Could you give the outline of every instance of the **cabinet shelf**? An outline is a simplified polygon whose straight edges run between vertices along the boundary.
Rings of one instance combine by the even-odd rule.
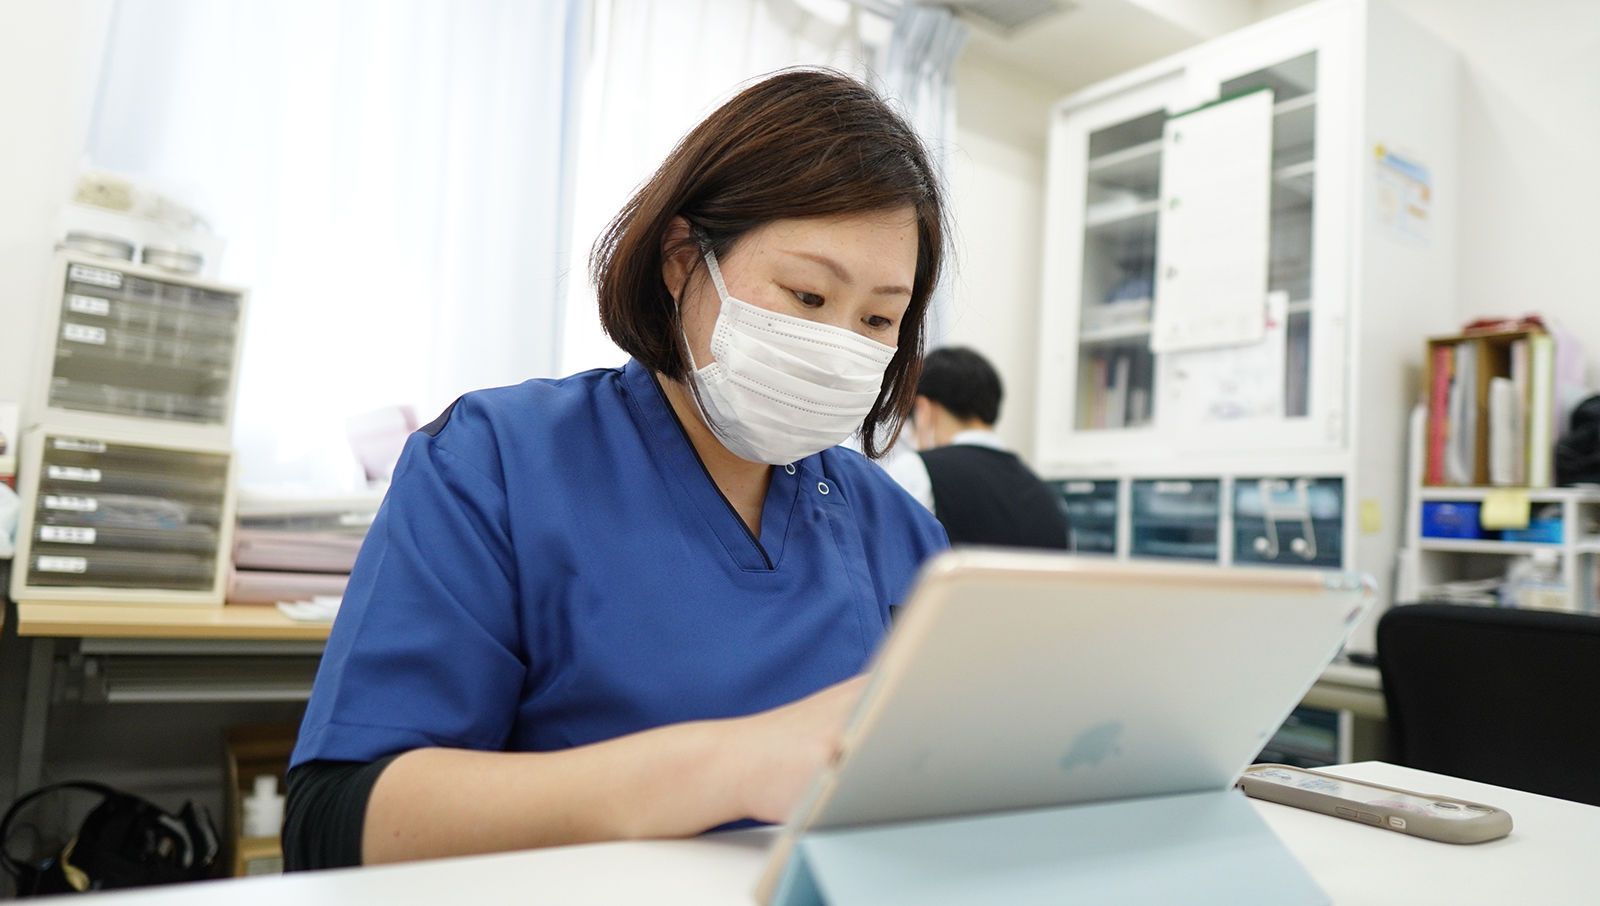
[[[1081,344],[1088,345],[1111,343],[1147,337],[1151,334],[1151,327],[1149,323],[1123,325],[1080,332],[1079,339]]]
[[[1097,230],[1104,228],[1124,227],[1143,218],[1153,219],[1159,209],[1159,200],[1150,200],[1127,206],[1120,205],[1100,211],[1090,208],[1086,218],[1086,227]],[[1155,227],[1152,221],[1150,228]]]
[[[1420,486],[1419,499],[1426,501],[1480,501],[1492,493],[1509,492],[1526,492],[1531,503],[1557,503],[1574,499],[1581,503],[1600,504],[1600,490],[1576,488],[1543,488],[1531,489],[1520,487],[1444,486]]]
[[[1314,107],[1317,101],[1317,96],[1315,92],[1309,92],[1275,104],[1273,108],[1273,116],[1277,117],[1298,112]]]
[[[1523,555],[1541,551],[1563,551],[1563,545],[1559,543],[1525,542],[1517,542],[1486,539],[1456,539],[1423,537],[1418,544],[1419,549],[1425,551],[1475,553],[1503,555]]]
[[[1308,198],[1312,195],[1316,164],[1315,160],[1307,160],[1302,162],[1279,168],[1274,173],[1273,177],[1275,183]]]

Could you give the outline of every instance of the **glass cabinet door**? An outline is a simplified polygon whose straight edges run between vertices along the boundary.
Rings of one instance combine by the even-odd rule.
[[[1284,292],[1288,298],[1284,382],[1284,418],[1305,417],[1309,412],[1313,244],[1313,222],[1316,161],[1317,54],[1313,52],[1224,81],[1220,87],[1221,96],[1233,95],[1265,85],[1274,91],[1274,106],[1269,275],[1269,292]]]
[[[1157,249],[1163,130],[1169,111],[1157,110],[1089,132],[1085,180],[1075,428],[1080,431],[1148,426],[1155,418],[1156,362],[1150,348]],[[1309,412],[1310,348],[1317,55],[1312,52],[1226,80],[1218,86],[1217,97],[1226,98],[1266,86],[1274,92],[1271,209],[1268,288],[1288,297],[1285,331],[1283,418],[1305,417]]]
[[[1085,199],[1082,278],[1079,332],[1077,429],[1131,428],[1148,424],[1152,418],[1153,358],[1149,350],[1160,185],[1161,135],[1167,112],[1159,110],[1089,133]]]

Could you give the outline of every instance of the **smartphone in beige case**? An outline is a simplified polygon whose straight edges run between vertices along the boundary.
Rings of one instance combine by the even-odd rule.
[[[1491,806],[1443,796],[1435,796],[1333,776],[1329,774],[1278,764],[1256,764],[1245,770],[1237,785],[1249,796],[1441,842],[1467,844],[1484,842],[1507,836],[1513,828],[1509,813]]]

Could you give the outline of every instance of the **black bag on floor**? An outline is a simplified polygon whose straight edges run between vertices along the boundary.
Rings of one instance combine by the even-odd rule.
[[[143,798],[94,782],[72,781],[44,786],[18,799],[0,820],[0,864],[15,880],[18,896],[27,896],[163,884],[209,877],[219,853],[218,835],[207,809],[198,810],[189,802],[176,817]],[[50,793],[72,788],[101,795],[101,802],[85,817],[77,832],[58,854],[27,863],[12,856],[9,847],[17,816],[26,805]]]
[[[1560,439],[1555,450],[1554,463],[1555,483],[1559,486],[1569,486],[1581,483],[1600,483],[1600,394],[1586,398],[1576,407],[1571,416],[1569,429]]]

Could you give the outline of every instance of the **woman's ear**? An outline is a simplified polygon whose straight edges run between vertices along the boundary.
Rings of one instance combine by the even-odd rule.
[[[698,246],[693,240],[691,227],[686,219],[676,215],[669,222],[661,243],[662,267],[662,278],[675,303],[681,303],[681,296],[689,276],[693,271],[698,253]]]
[[[914,399],[911,415],[911,425],[917,450],[929,450],[935,447],[935,434],[934,427],[936,416],[933,402],[926,396],[918,395]]]

